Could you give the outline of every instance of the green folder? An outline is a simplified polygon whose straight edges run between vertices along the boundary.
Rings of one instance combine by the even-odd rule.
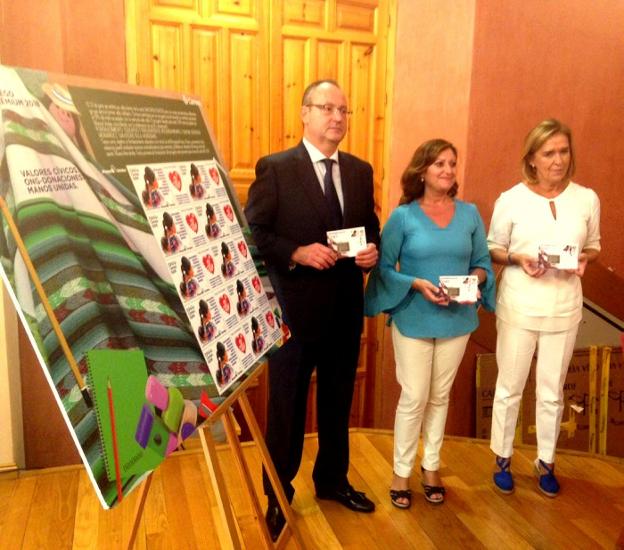
[[[136,465],[146,466],[144,458],[145,451],[135,439],[136,429],[145,399],[145,388],[147,380],[147,368],[142,350],[128,350],[94,349],[86,353],[88,369],[88,384],[91,391],[100,434],[103,456],[108,480],[114,481],[116,476],[112,421],[110,412],[111,406],[114,413],[115,431],[118,450],[120,475],[122,479],[138,473]],[[150,466],[155,468],[154,460],[150,460]]]

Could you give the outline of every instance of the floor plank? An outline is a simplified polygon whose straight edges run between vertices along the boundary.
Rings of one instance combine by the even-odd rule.
[[[19,478],[16,484],[14,490],[6,507],[2,529],[0,529],[0,548],[7,549],[21,549],[26,530],[37,483],[37,479],[34,477]]]
[[[74,524],[73,546],[74,550],[89,550],[97,548],[97,544],[99,536],[99,524],[98,517],[101,509],[101,505],[97,499],[93,499],[93,487],[87,473],[83,469],[80,473],[78,484],[75,526]]]
[[[78,481],[80,470],[75,469],[51,475],[43,475],[36,477],[36,486],[29,509],[28,521],[23,542],[23,549],[37,549],[44,548],[53,541],[60,548],[71,547],[73,536],[77,502]]]
[[[4,474],[4,477],[0,477],[0,533],[2,533],[3,527],[6,521],[9,505],[18,483],[16,471],[10,473]]]

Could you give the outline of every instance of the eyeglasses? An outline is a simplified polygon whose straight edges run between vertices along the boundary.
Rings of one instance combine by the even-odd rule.
[[[306,104],[306,106],[311,107],[315,107],[319,109],[324,115],[329,116],[335,113],[339,113],[341,116],[345,117],[351,115],[352,111],[348,110],[347,107],[343,106],[337,107],[331,104]]]

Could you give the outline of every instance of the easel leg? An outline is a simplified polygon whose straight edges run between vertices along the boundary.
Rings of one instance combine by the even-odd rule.
[[[128,542],[127,547],[128,550],[132,550],[135,542],[147,497],[152,481],[153,473],[150,473],[144,481],[138,490],[137,501],[135,506],[134,519],[133,525]]]
[[[251,499],[253,508],[263,536],[266,546],[270,548],[272,544],[269,532],[263,517],[262,508],[257,493],[253,484],[253,480],[242,452],[242,448],[235,427],[235,422],[232,411],[228,410],[223,416],[223,422],[227,438],[239,470]]]
[[[259,451],[270,482],[281,509],[285,517],[287,525],[290,530],[298,548],[305,549],[301,534],[297,526],[293,512],[287,499],[265,443],[264,439],[246,394],[242,392],[239,398],[239,402],[253,439],[257,446]]]
[[[218,461],[217,450],[213,439],[211,433],[206,434],[210,429],[210,424],[206,423],[198,429],[206,461],[208,467],[220,512],[226,528],[219,531],[219,536],[222,548],[238,550],[242,549],[242,546],[238,530],[238,526],[232,510],[224,480]]]

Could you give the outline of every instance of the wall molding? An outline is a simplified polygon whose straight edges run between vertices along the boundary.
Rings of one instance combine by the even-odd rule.
[[[0,425],[0,472],[23,468],[25,463],[22,421],[22,411],[20,361],[18,341],[18,334],[17,315],[3,281],[0,279],[0,417],[2,421]]]

